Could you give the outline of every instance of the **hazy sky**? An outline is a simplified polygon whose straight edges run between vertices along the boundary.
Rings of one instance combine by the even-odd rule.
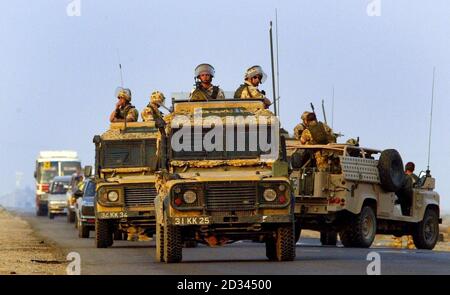
[[[171,92],[188,91],[192,88],[194,67],[201,62],[212,63],[216,69],[215,83],[232,92],[241,83],[244,69],[258,63],[270,74],[268,25],[278,8],[281,117],[282,125],[291,132],[303,111],[308,109],[311,101],[320,109],[320,99],[325,99],[330,124],[332,87],[335,86],[334,129],[345,134],[344,141],[349,137],[360,137],[362,145],[381,149],[397,148],[405,161],[415,161],[418,170],[426,170],[432,73],[432,68],[436,65],[436,77],[431,166],[444,209],[450,210],[450,184],[446,170],[450,168],[450,127],[447,121],[450,87],[450,2],[446,0],[423,1],[379,0],[381,9],[371,11],[380,16],[368,16],[367,8],[371,0],[249,1],[164,1],[109,1],[81,0],[81,16],[67,16],[69,0],[9,1],[1,0],[2,16],[0,20],[0,99],[2,110],[0,157],[0,194],[14,190],[16,172],[24,172],[24,184],[33,186],[34,162],[39,151],[46,149],[73,149],[78,151],[84,164],[92,164],[94,155],[93,135],[102,133],[108,126],[108,117],[115,105],[114,89],[121,83],[118,68],[118,50],[123,65],[125,86],[133,90],[133,103],[140,110],[145,106],[152,91],[157,89],[169,96]],[[271,93],[271,82],[269,78],[262,88]]]

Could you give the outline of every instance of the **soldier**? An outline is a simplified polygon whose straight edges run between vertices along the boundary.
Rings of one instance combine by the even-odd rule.
[[[148,121],[154,121],[157,125],[162,123],[163,125],[163,115],[159,109],[160,106],[164,104],[165,98],[165,97],[162,92],[158,91],[154,91],[151,95],[149,104],[145,107],[141,113],[142,120],[145,122]]]
[[[110,118],[110,122],[121,122],[125,121],[125,117],[127,122],[136,122],[138,119],[138,112],[134,106],[130,104],[131,98],[131,93],[130,89],[126,88],[119,87],[116,91],[117,98],[119,99],[116,105],[115,110],[111,113]]]
[[[323,144],[334,143],[336,142],[336,138],[331,128],[326,124],[322,122],[317,121],[315,113],[310,113],[306,115],[306,129],[302,133],[300,139],[302,144]]]
[[[302,115],[301,118],[302,122],[295,126],[294,131],[294,138],[299,139],[301,138],[302,133],[306,128],[306,120],[307,116],[310,112],[305,111]]]
[[[235,91],[234,98],[259,98],[263,99],[266,108],[268,108],[271,104],[270,100],[265,96],[265,91],[258,89],[259,84],[264,83],[266,79],[266,75],[262,69],[258,64],[247,69],[245,73],[244,80],[244,84],[241,84],[237,90]]]
[[[300,140],[302,144],[310,145],[321,144],[327,144],[332,142],[336,142],[336,139],[331,128],[324,123],[318,122],[315,113],[310,113],[306,115],[306,129],[302,133]],[[329,168],[328,161],[328,153],[325,151],[321,151],[319,150],[314,153],[315,158],[317,167],[319,171],[325,171]]]
[[[415,168],[415,164],[412,162],[408,162],[405,166],[405,174],[411,179],[413,187],[417,182],[418,182],[419,178],[414,172]]]
[[[212,80],[214,76],[215,72],[214,68],[209,64],[200,64],[195,68],[195,72],[196,86],[192,91],[190,95],[190,101],[206,101],[218,99],[225,99],[224,91],[217,86],[212,85]]]

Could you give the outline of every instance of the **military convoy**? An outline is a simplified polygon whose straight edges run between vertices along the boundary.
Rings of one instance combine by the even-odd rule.
[[[242,240],[265,242],[267,259],[275,261],[289,261],[295,259],[296,244],[303,228],[320,231],[322,245],[336,245],[338,234],[344,247],[371,247],[376,234],[412,235],[417,249],[433,249],[438,239],[439,213],[439,195],[434,190],[435,181],[428,171],[414,186],[406,181],[401,157],[396,150],[377,150],[350,144],[302,145],[299,140],[290,138],[280,127],[276,116],[266,108],[262,99],[227,99],[210,101],[173,100],[171,112],[160,122],[129,122],[111,123],[110,128],[100,136],[94,136],[96,152],[95,176],[96,188],[95,211],[96,245],[100,248],[110,247],[115,240],[134,227],[150,236],[156,233],[156,261],[174,263],[182,261],[183,245],[202,243],[212,247],[220,246]],[[326,160],[327,168],[318,169],[315,159],[318,153]]]
[[[296,240],[300,235],[300,229],[308,229],[320,231],[322,245],[336,245],[338,232],[342,243],[346,247],[371,247],[376,234],[391,234],[395,236],[412,235],[415,246],[419,249],[433,249],[438,239],[441,220],[439,216],[439,194],[434,191],[435,180],[427,171],[414,186],[404,175],[402,158],[396,150],[388,149],[383,151],[346,144],[311,145],[301,145],[298,140],[291,139],[286,141],[293,169],[290,175],[295,194]],[[328,170],[320,171],[315,167],[313,154],[320,152],[328,158]]]
[[[155,173],[158,169],[160,134],[153,122],[126,122],[122,123],[111,123],[110,128],[100,136],[94,136],[95,150],[95,170],[96,190],[95,209],[96,247],[105,248],[112,245],[114,239],[121,239],[133,227],[138,231],[144,231],[149,234],[153,234],[155,230],[155,222],[154,199],[156,195],[155,180]],[[85,173],[88,178],[90,172]]]

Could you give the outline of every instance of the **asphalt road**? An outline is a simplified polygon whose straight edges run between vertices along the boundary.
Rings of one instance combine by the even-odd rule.
[[[201,274],[216,275],[227,274],[231,275],[282,274],[355,274],[364,275],[371,261],[367,260],[368,253],[375,251],[381,256],[381,274],[450,274],[450,252],[396,249],[376,247],[369,249],[352,249],[340,247],[322,247],[317,239],[301,239],[297,245],[297,256],[294,262],[269,262],[265,256],[265,247],[263,243],[242,242],[216,248],[211,248],[201,245],[196,248],[183,248],[183,261],[178,264],[170,264],[158,263],[154,262],[155,246],[154,241],[146,242],[116,241],[111,248],[103,249],[96,249],[94,243],[94,232],[91,232],[91,238],[87,239],[78,238],[74,225],[66,222],[65,216],[57,217],[53,220],[43,217],[37,217],[30,213],[22,213],[21,216],[29,222],[39,235],[56,243],[66,253],[74,251],[79,253],[81,257],[81,274],[133,274],[164,275],[168,274],[187,275],[197,275]]]

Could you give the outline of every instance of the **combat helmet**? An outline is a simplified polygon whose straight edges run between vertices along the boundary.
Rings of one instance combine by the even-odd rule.
[[[267,77],[267,76],[264,71],[263,71],[261,66],[257,65],[254,65],[246,70],[244,77],[246,80],[251,78],[257,75],[260,75],[261,77],[260,83],[264,83]]]

